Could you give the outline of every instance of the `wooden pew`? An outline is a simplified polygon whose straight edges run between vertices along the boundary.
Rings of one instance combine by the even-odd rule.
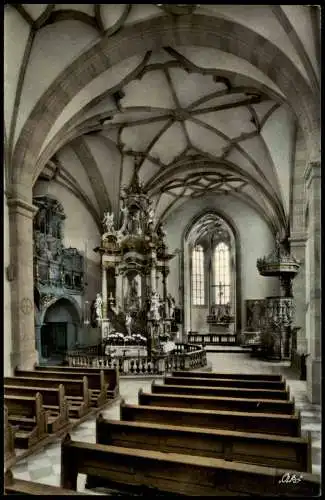
[[[157,384],[154,380],[152,384],[152,393],[179,394],[197,395],[208,396],[233,397],[239,397],[256,399],[260,398],[263,399],[286,400],[290,400],[290,394],[289,390],[257,389],[238,388],[234,387],[192,386],[189,378],[188,385],[185,385]]]
[[[144,406],[127,404],[122,400],[120,406],[120,419],[124,421],[133,421],[152,422],[173,425],[218,429],[224,429],[248,432],[254,432],[257,428],[259,433],[268,434],[275,434],[294,437],[301,437],[301,421],[300,414],[290,415],[267,414],[257,413],[226,411],[215,411],[195,409],[179,408],[172,408],[153,406]]]
[[[32,387],[26,387],[4,384],[4,391],[5,395],[14,395],[18,396],[22,395],[27,396],[35,396],[38,391],[43,396],[43,407],[48,413],[48,427],[47,429],[49,433],[54,433],[69,423],[69,403],[65,396],[64,386],[61,384],[56,388]]]
[[[73,372],[67,371],[59,367],[50,369],[43,369],[36,367],[36,374],[43,374],[46,379],[59,377],[71,379],[79,379],[85,376],[88,378],[89,398],[89,403],[91,407],[100,407],[104,405],[107,401],[107,386],[105,382],[103,370],[98,370],[94,372],[86,373],[83,369],[77,370]]]
[[[235,397],[237,398],[223,397],[217,397],[196,395],[162,394],[145,393],[142,389],[139,389],[138,396],[138,401],[140,405],[148,406],[158,406],[178,408],[193,408],[207,410],[218,410],[229,411],[250,412],[278,414],[290,415],[294,414],[294,401],[289,401],[264,399],[254,399]]]
[[[42,495],[40,496],[55,495],[59,496],[62,495],[87,495],[87,493],[78,492],[61,488],[60,487],[47,485],[30,481],[18,479],[14,478],[11,470],[7,470],[5,474],[4,481],[4,485],[5,495]]]
[[[20,448],[27,449],[48,435],[47,430],[47,420],[48,416],[43,407],[43,401],[42,396],[39,392],[34,396],[26,396],[4,395],[4,403],[8,410],[8,419],[11,425],[19,427],[15,432],[15,447]]]
[[[292,495],[293,485],[281,482],[282,477],[288,473],[288,469],[278,469],[211,458],[148,450],[142,450],[73,441],[68,435],[61,445],[61,488],[76,490],[78,473],[88,474],[87,486],[92,488],[98,485],[105,485],[132,489],[140,492],[146,489],[150,496],[150,490],[154,484],[152,491],[172,493],[185,496],[212,496],[273,495],[279,495],[283,496]],[[296,484],[294,490],[294,495],[314,496],[319,494],[320,485],[318,477],[305,472],[301,481]]]
[[[231,373],[208,372],[200,371],[173,371],[171,376],[177,377],[200,378],[210,378],[225,379],[248,380],[275,381],[282,381],[284,377],[280,374],[253,374]]]
[[[103,371],[104,375],[104,380],[107,386],[107,399],[115,399],[119,394],[119,374],[117,369],[109,368],[82,367],[58,366],[39,366],[35,364],[35,370],[46,370],[50,371],[54,370],[59,371],[73,373],[77,373],[79,372],[85,374],[97,373],[98,372]]]
[[[214,429],[204,429],[143,422],[130,422],[104,419],[101,413],[96,420],[96,442],[100,444],[143,449],[202,456],[267,466],[273,466],[305,472],[311,472],[311,433],[309,432],[306,439],[297,437],[291,437],[275,435],[271,435]]]
[[[14,377],[4,379],[4,383],[7,385],[13,385],[39,387],[48,387],[50,388],[57,387],[61,384],[64,385],[66,397],[70,404],[69,407],[69,418],[79,419],[90,412],[90,399],[88,387],[88,379],[85,377],[78,379],[64,379],[63,377],[55,378],[43,378],[37,373],[35,377],[31,375],[22,376],[18,375]],[[27,372],[30,373],[35,373],[33,372]]]
[[[285,381],[269,381],[251,380],[229,379],[205,378],[196,378],[192,377],[189,379],[188,377],[173,377],[169,376],[164,378],[164,383],[172,385],[188,385],[190,379],[190,385],[209,386],[233,387],[244,388],[268,389],[279,390],[286,390]]]
[[[5,461],[7,461],[15,457],[14,438],[14,431],[13,426],[9,423],[8,414],[8,409],[5,405],[4,408],[4,457]]]

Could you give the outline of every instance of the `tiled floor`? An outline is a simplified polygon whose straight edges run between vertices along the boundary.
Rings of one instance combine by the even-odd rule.
[[[288,362],[275,363],[258,360],[251,358],[248,353],[208,353],[207,357],[213,371],[247,373],[283,373],[290,388],[290,394],[295,397],[296,407],[301,410],[302,426],[302,432],[310,431],[312,438],[312,449],[313,473],[320,474],[321,470],[321,412],[320,405],[311,405],[308,401],[306,391],[306,383],[297,379],[297,375],[290,370]],[[58,441],[49,445],[44,449],[18,462],[12,469],[15,478],[32,480],[43,484],[60,485],[60,439]],[[152,379],[126,379],[120,378],[120,393],[127,403],[137,404],[138,390],[142,387],[145,392],[150,392]],[[80,424],[71,434],[72,439],[86,442],[95,443],[95,418],[91,417],[90,419]],[[119,419],[119,402],[117,402],[102,412],[105,418]],[[84,491],[86,476],[79,474],[77,487],[78,491]],[[91,494],[101,494],[91,491],[85,490]]]

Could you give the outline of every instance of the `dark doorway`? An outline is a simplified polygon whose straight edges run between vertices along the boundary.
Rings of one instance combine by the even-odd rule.
[[[45,358],[50,358],[54,356],[64,356],[67,349],[67,323],[63,322],[59,322],[57,323],[49,323],[42,326],[41,332],[41,336],[42,356]]]
[[[64,298],[60,299],[51,306],[46,311],[41,329],[41,356],[46,363],[54,364],[62,362],[65,358],[67,350],[73,349],[78,341],[78,332],[80,321],[78,312],[72,302]]]

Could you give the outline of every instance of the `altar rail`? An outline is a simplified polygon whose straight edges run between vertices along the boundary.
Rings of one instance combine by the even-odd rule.
[[[120,375],[136,375],[165,374],[173,371],[182,370],[191,370],[203,367],[207,365],[206,351],[198,346],[191,344],[176,344],[176,350],[168,354],[158,356],[149,360],[148,357],[126,356],[120,356],[114,357],[83,352],[79,349],[78,351],[71,351],[67,353],[66,360],[70,366],[83,367],[89,367],[112,368],[117,369]]]
[[[188,342],[193,344],[208,345],[237,345],[237,334],[217,334],[213,333],[205,334],[199,334],[198,332],[190,331],[188,334]]]

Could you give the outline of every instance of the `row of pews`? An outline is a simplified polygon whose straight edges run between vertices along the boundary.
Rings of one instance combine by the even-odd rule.
[[[110,400],[115,399],[119,393],[119,386],[117,370],[107,369],[63,367],[43,367],[35,366],[35,370],[16,370],[14,377],[4,377],[4,408],[5,430],[5,457],[7,461],[15,456],[15,448],[30,449],[50,435],[55,434],[70,425],[87,416],[93,408],[100,408]]]
[[[96,444],[73,441],[68,433],[61,444],[61,490],[76,493],[78,474],[86,474],[88,489],[104,488],[106,494],[115,494],[197,496],[244,496],[248,495],[298,497],[318,496],[320,491],[319,477],[311,474],[311,440],[310,433],[302,437],[300,414],[295,411],[294,402],[284,379],[279,375],[268,375],[224,374],[205,372],[174,372],[171,376],[165,377],[162,384],[152,383],[151,392],[139,391],[137,405],[127,404],[122,400],[120,406],[120,420],[106,420],[100,413],[96,421]],[[11,489],[16,481],[11,477]]]

